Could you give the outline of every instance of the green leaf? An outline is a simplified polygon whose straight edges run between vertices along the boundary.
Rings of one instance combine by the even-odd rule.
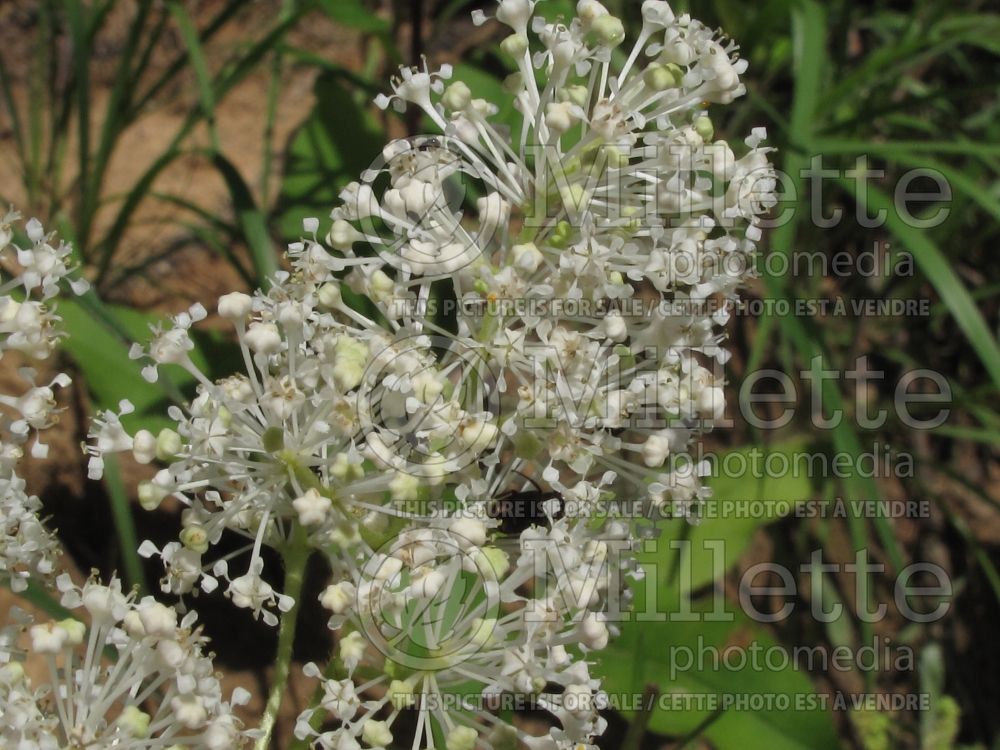
[[[868,211],[885,212],[885,222],[888,229],[912,255],[927,278],[940,295],[959,327],[965,334],[996,386],[1000,388],[1000,347],[967,290],[953,269],[951,263],[926,233],[907,224],[899,215],[889,196],[875,186],[867,184],[862,192],[852,179],[839,178],[838,182]]]
[[[166,383],[150,383],[143,379],[136,362],[128,358],[129,342],[120,334],[125,330],[131,340],[144,341],[150,337],[150,325],[163,319],[133,309],[108,306],[105,310],[113,315],[118,325],[114,328],[94,316],[76,300],[65,299],[59,302],[58,313],[63,319],[63,326],[69,335],[62,343],[63,348],[70,354],[83,374],[87,386],[98,408],[116,409],[122,399],[130,400],[136,410],[122,420],[129,431],[145,428],[155,433],[174,424],[166,415],[166,407],[169,402]],[[179,368],[172,368],[173,382],[179,385],[191,385],[194,378]]]
[[[336,73],[325,73],[318,78],[314,88],[316,99],[315,107],[293,138],[289,147],[284,176],[277,208],[279,233],[284,237],[298,237],[302,231],[302,220],[307,217],[328,217],[332,208],[337,204],[339,191],[351,180],[355,180],[382,152],[384,137],[372,113],[360,104],[354,93],[344,86]]]
[[[794,98],[790,123],[793,133],[804,140],[809,138],[816,128],[815,114],[818,110],[827,60],[826,47],[826,21],[823,7],[812,0],[802,0],[792,13],[793,29],[795,72]]]
[[[343,25],[363,32],[372,33],[385,32],[389,30],[391,24],[385,19],[375,14],[359,0],[320,0],[320,5],[329,17],[336,22]]]
[[[706,483],[713,489],[713,497],[706,502],[705,519],[692,529],[688,542],[681,550],[681,572],[679,582],[681,591],[696,590],[714,579],[716,574],[730,570],[743,554],[757,530],[793,511],[796,505],[813,498],[813,487],[807,472],[799,470],[776,472],[763,471],[771,460],[771,465],[796,467],[797,456],[805,455],[806,445],[802,440],[774,446],[753,446],[721,454],[716,462],[716,470]],[[720,467],[735,469],[732,473],[720,471]]]
[[[662,696],[654,703],[648,726],[651,731],[674,736],[687,735],[707,723],[703,732],[717,750],[825,750],[839,747],[829,714],[818,703],[807,675],[795,669],[791,659],[772,638],[741,613],[731,613],[732,621],[714,621],[700,617],[694,621],[623,622],[620,635],[603,652],[597,669],[614,706],[624,709],[626,715],[634,714],[632,702],[650,683],[658,686]],[[764,657],[765,653],[772,657],[769,665]],[[781,701],[789,701],[785,710]]]
[[[141,593],[147,590],[143,569],[142,561],[138,554],[139,541],[130,503],[121,474],[118,457],[114,455],[106,455],[105,460],[104,477],[108,491],[111,510],[116,533],[111,543],[120,547],[124,568],[125,582],[131,587],[138,587]]]
[[[207,122],[211,139],[215,150],[219,150],[219,140],[218,133],[215,127],[215,98],[212,79],[210,75],[199,36],[194,24],[182,5],[177,2],[171,2],[168,9],[176,22],[182,39],[187,49],[197,85],[201,108]]]
[[[212,162],[223,178],[229,191],[238,223],[242,231],[243,237],[249,249],[258,283],[264,287],[277,269],[277,257],[264,214],[257,205],[249,187],[233,163],[219,152],[212,156]]]

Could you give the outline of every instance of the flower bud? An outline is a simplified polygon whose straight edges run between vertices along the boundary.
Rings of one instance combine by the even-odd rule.
[[[339,283],[332,282],[321,285],[317,291],[317,298],[320,304],[326,308],[334,308],[340,305],[342,301],[342,296]]]
[[[516,268],[532,273],[538,269],[543,262],[543,258],[542,254],[534,243],[530,243],[517,244],[511,247],[511,255]]]
[[[141,464],[148,464],[156,457],[157,441],[156,437],[148,430],[142,429],[137,432],[133,439],[133,455],[136,461]]]
[[[163,500],[168,494],[166,490],[152,482],[148,481],[143,481],[139,483],[137,492],[140,505],[145,511],[152,511],[157,509]]]
[[[446,750],[474,750],[478,736],[477,731],[471,727],[460,725],[454,727],[448,734],[446,738]]]
[[[320,494],[316,488],[311,488],[301,496],[292,501],[292,505],[298,516],[299,522],[304,526],[312,526],[321,524],[325,521],[332,506],[330,499]]]
[[[663,465],[667,458],[670,452],[670,448],[669,441],[664,437],[658,434],[648,435],[642,449],[642,454],[644,462],[647,467],[658,467]]]
[[[180,435],[175,431],[169,428],[164,428],[158,434],[156,440],[155,455],[158,460],[164,462],[169,462],[174,460],[183,447],[183,441]]]
[[[276,325],[269,323],[258,323],[252,323],[245,335],[246,344],[253,352],[266,355],[275,353],[280,350],[282,341],[280,333]]]
[[[242,320],[252,311],[252,299],[249,295],[239,292],[233,292],[220,297],[218,303],[218,312],[221,317],[232,320]]]
[[[378,720],[366,720],[362,730],[362,740],[371,747],[387,747],[393,742],[393,736],[386,722]]]
[[[345,581],[327,586],[320,597],[320,602],[322,606],[335,614],[343,614],[353,605],[356,595],[356,590],[353,584]]]
[[[706,142],[710,142],[714,135],[714,127],[709,117],[702,115],[697,118],[693,123],[693,127],[696,133]]]
[[[592,25],[591,30],[598,41],[602,46],[609,47],[616,47],[624,41],[625,35],[624,27],[622,22],[619,18],[609,15],[602,15],[595,19]]]
[[[480,547],[486,542],[486,528],[482,522],[473,518],[459,518],[451,523],[449,530],[457,539],[458,544],[464,549],[471,547]]]
[[[179,534],[179,538],[184,547],[193,551],[199,554],[203,554],[209,549],[208,535],[204,528],[198,524],[193,524],[183,529]]]
[[[408,681],[391,680],[387,693],[392,704],[397,710],[401,710],[415,704],[416,698],[413,687]]]
[[[682,75],[679,67],[673,64],[667,64],[652,62],[643,73],[643,81],[648,88],[654,91],[664,91],[678,86]]]
[[[528,41],[526,36],[516,33],[507,37],[500,43],[500,47],[503,52],[513,58],[517,59],[522,57],[528,51]]]
[[[65,632],[66,636],[66,642],[72,646],[78,646],[83,643],[86,633],[86,626],[78,620],[71,618],[67,618],[58,622],[57,626]]]
[[[442,96],[441,101],[447,110],[454,112],[463,111],[468,107],[472,99],[472,93],[468,86],[462,81],[455,81],[448,86]]]
[[[347,221],[343,219],[336,219],[327,235],[326,240],[329,245],[335,249],[343,252],[350,250],[355,242],[363,239],[363,235],[352,225]]]
[[[142,711],[134,705],[127,705],[118,718],[117,724],[127,733],[136,738],[143,737],[148,733],[151,719],[150,715]]]
[[[552,131],[558,134],[562,134],[571,128],[576,120],[573,110],[573,105],[568,102],[553,102],[546,105],[545,122],[546,126]]]

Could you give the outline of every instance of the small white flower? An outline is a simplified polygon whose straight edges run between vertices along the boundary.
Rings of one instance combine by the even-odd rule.
[[[311,488],[302,495],[291,502],[298,516],[299,522],[305,526],[312,526],[322,524],[327,518],[332,506],[329,498],[322,496],[316,488]]]

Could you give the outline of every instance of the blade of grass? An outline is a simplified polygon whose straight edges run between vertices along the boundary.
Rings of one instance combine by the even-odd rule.
[[[998,602],[1000,602],[1000,573],[992,561],[968,526],[964,519],[951,508],[949,504],[935,492],[930,492],[937,506],[942,510],[949,522],[959,533],[972,551],[973,556],[987,580]]]
[[[953,438],[957,440],[963,440],[981,443],[994,446],[1000,445],[1000,431],[981,429],[970,427],[949,425],[945,424],[935,428],[934,432],[939,435]]]
[[[278,96],[284,69],[284,46],[279,44],[273,49],[268,83],[265,125],[263,135],[262,171],[260,179],[259,190],[261,206],[265,208],[270,205],[270,185],[272,169],[274,158],[274,130],[277,113]],[[294,0],[282,0],[280,18],[285,19],[291,16],[294,11]]]
[[[67,19],[71,35],[74,65],[74,77],[73,84],[76,96],[76,115],[78,131],[78,180],[85,192],[90,184],[90,103],[91,97],[89,68],[91,55],[89,40],[87,10],[79,0],[68,0],[66,4]],[[77,242],[86,247],[90,222],[79,215],[78,222]],[[79,210],[86,211],[89,201],[85,198],[79,202]]]
[[[201,219],[204,225],[200,226],[186,222],[182,225],[196,238],[213,249],[233,267],[245,282],[248,288],[254,288],[257,283],[255,277],[233,250],[231,245],[241,237],[241,230],[239,226],[223,220],[212,211],[176,195],[153,192],[150,196],[177,206],[192,213]],[[142,263],[126,267],[116,274],[111,281],[112,286],[124,282],[131,274],[140,272],[154,262],[152,258]]]
[[[822,7],[812,0],[802,0],[793,9],[793,33],[795,68],[794,96],[790,121],[790,135],[794,142],[809,143],[819,123],[816,116],[823,89],[824,72],[826,65],[826,19]],[[772,251],[788,255],[793,249],[799,217],[802,213],[805,186],[801,176],[807,165],[804,153],[793,151],[786,155],[785,170],[790,178],[796,199],[800,201],[796,217],[776,229],[772,237]],[[781,316],[778,322],[785,338],[797,351],[804,362],[827,371],[826,356],[820,344],[821,338],[807,331],[800,320],[792,316]],[[856,457],[861,451],[855,431],[842,420],[832,434],[834,450]],[[854,504],[848,503],[852,511],[846,518],[852,545],[858,553],[869,548],[865,519],[853,510]],[[894,566],[901,567],[902,555],[887,520],[876,518],[876,530]],[[878,499],[874,482],[850,473],[844,479],[844,485],[856,499]],[[843,413],[843,404],[839,386],[824,377],[821,381],[821,402],[835,413]],[[791,302],[785,279],[765,271],[763,278],[771,295]],[[868,565],[860,564],[857,571],[859,605],[866,605],[870,597]],[[858,623],[862,641],[869,642],[872,636],[872,626],[862,618]],[[874,677],[866,672],[865,678],[870,686]]]
[[[5,62],[0,58],[0,92],[3,96],[11,124],[11,131],[13,135],[19,163],[23,171],[27,163],[27,154],[20,112],[15,102]],[[23,179],[27,179],[26,172]]]
[[[93,324],[103,325],[120,339],[126,348],[137,342],[126,326],[119,320],[114,311],[107,306],[91,289],[84,294],[74,298],[73,302],[85,312],[89,321]],[[185,403],[187,400],[181,390],[176,386],[167,373],[161,369],[156,385],[161,388],[165,397],[178,404]]]
[[[199,120],[200,111],[191,111],[179,127],[169,145],[133,186],[115,217],[110,228],[101,243],[101,259],[95,283],[100,284],[106,279],[111,260],[127,229],[135,210],[148,193],[154,181],[165,168],[183,153],[180,145]],[[231,65],[217,77],[214,92],[215,101],[221,101],[225,94],[252,72],[259,61],[280,39],[304,12],[300,9],[295,14],[277,24],[263,37],[250,47],[249,51]],[[209,29],[201,35],[202,43],[208,33]]]
[[[271,238],[267,229],[266,220],[263,213],[257,206],[248,186],[233,164],[221,154],[214,154],[212,162],[226,183],[243,236],[249,248],[258,284],[265,285],[277,269],[277,258]]]
[[[29,205],[39,205],[40,182],[42,170],[41,162],[45,129],[43,113],[43,104],[46,92],[44,83],[51,53],[49,15],[44,2],[39,9],[38,34],[40,42],[34,46],[30,64],[28,91],[28,132],[29,136],[27,168],[28,178],[26,186],[27,190],[27,201]]]
[[[28,602],[54,619],[62,620],[67,619],[77,619],[72,612],[61,605],[46,588],[34,580],[29,580],[27,589],[15,595]]]
[[[137,587],[142,592],[146,591],[146,587],[141,559],[138,554],[139,543],[131,507],[122,479],[117,455],[105,455],[104,476],[109,495],[112,514],[124,569],[125,580],[131,586]]]
[[[212,147],[217,153],[221,150],[218,132],[216,127],[215,112],[216,104],[213,85],[197,30],[182,5],[175,1],[169,3],[168,8],[176,23],[182,39],[187,49],[192,69],[195,76],[202,113],[206,122]]]
[[[82,197],[85,207],[82,211],[80,232],[85,242],[89,243],[91,226],[97,211],[105,174],[115,145],[121,132],[132,119],[128,113],[134,85],[144,71],[143,67],[136,68],[133,64],[135,51],[139,44],[152,4],[152,0],[141,0],[138,4],[136,15],[131,24],[115,72],[115,77],[104,115],[97,147],[93,159],[93,169],[89,182],[82,183],[84,193]]]
[[[850,154],[876,153],[891,158],[907,156],[915,152],[927,151],[938,154],[954,154],[978,157],[1000,156],[1000,145],[956,141],[914,140],[864,141],[846,138],[823,137],[812,141],[812,145],[820,152],[831,154],[835,153]]]
[[[955,273],[948,260],[927,234],[908,225],[896,212],[892,201],[881,189],[867,183],[862,192],[855,181],[838,177],[837,182],[867,211],[885,212],[887,228],[912,255],[927,278],[937,291],[975,350],[994,383],[1000,388],[1000,348],[968,291]]]
[[[902,43],[886,45],[867,57],[864,64],[856,70],[845,76],[823,97],[825,111],[832,112],[842,101],[857,97],[858,91],[867,90],[882,82],[897,81],[906,71],[933,60],[949,50],[967,43],[972,43],[989,34],[989,27],[997,27],[994,23],[947,31],[948,36],[939,40],[929,40],[927,30],[920,30]]]
[[[168,65],[164,71],[132,105],[132,113],[140,112],[184,69],[187,55],[182,52]],[[208,41],[226,25],[245,4],[245,0],[229,0],[228,4],[216,14],[203,31],[199,32],[199,42],[203,45]]]

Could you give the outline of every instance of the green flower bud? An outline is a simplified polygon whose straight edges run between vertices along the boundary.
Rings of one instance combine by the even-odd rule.
[[[573,229],[568,221],[562,220],[556,226],[549,241],[550,245],[558,249],[565,248],[569,243],[572,237]]]
[[[86,634],[86,626],[81,622],[72,618],[68,618],[60,621],[56,624],[67,634],[67,643],[73,646],[77,646],[83,643],[84,638]]]
[[[701,114],[694,122],[693,127],[696,133],[706,142],[710,142],[714,135],[714,127],[709,117]]]
[[[515,96],[523,88],[524,80],[523,75],[519,72],[508,75],[503,81],[502,86],[504,92]]]
[[[181,530],[179,537],[182,544],[187,548],[200,554],[204,554],[208,549],[209,546],[207,533],[201,525],[193,524]]]
[[[271,453],[276,453],[282,450],[284,446],[284,432],[282,428],[274,426],[265,430],[262,436],[262,444],[265,450]]]
[[[149,481],[141,481],[138,487],[138,498],[142,508],[147,511],[152,511],[157,509],[168,493],[161,487]]]
[[[646,86],[650,89],[656,91],[663,91],[677,86],[680,80],[674,69],[680,70],[676,65],[653,62],[646,69],[643,74],[643,79]]]
[[[184,444],[181,437],[176,431],[168,428],[163,428],[159,433],[156,440],[156,458],[163,462],[170,462],[174,460]]]
[[[149,729],[151,717],[147,714],[135,706],[130,705],[125,707],[118,719],[118,724],[122,729],[133,737],[137,738],[146,736]]]
[[[572,85],[559,90],[559,99],[564,102],[570,102],[580,107],[584,107],[587,103],[589,92],[587,87],[582,85]]]
[[[444,92],[441,100],[446,109],[453,112],[462,111],[468,107],[472,99],[471,89],[462,81],[456,81],[448,86]]]
[[[607,47],[615,47],[619,45],[624,41],[625,35],[625,31],[622,21],[617,17],[610,15],[603,15],[594,19],[591,28],[592,33],[601,45]]]
[[[516,34],[512,34],[505,39],[500,43],[500,47],[503,52],[515,59],[523,57],[528,48],[528,41],[526,37]]]
[[[317,291],[317,299],[322,306],[328,308],[333,308],[338,306],[342,302],[342,297],[339,283],[333,282],[329,282],[321,286]]]
[[[448,734],[446,740],[446,750],[474,750],[478,736],[477,731],[471,727],[459,725],[453,728]]]

